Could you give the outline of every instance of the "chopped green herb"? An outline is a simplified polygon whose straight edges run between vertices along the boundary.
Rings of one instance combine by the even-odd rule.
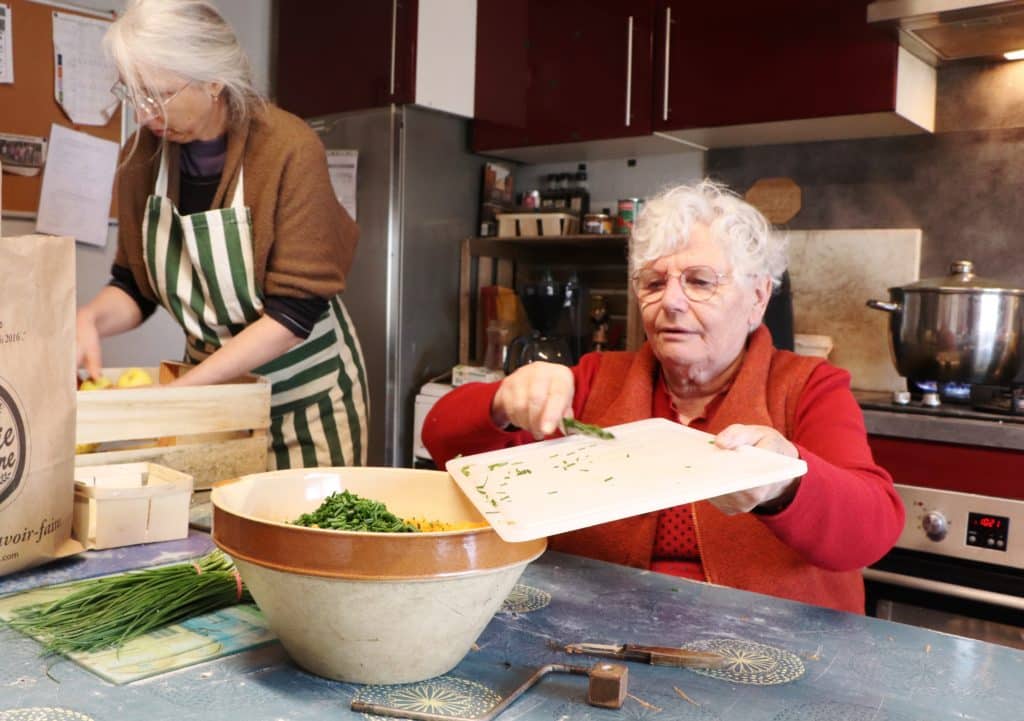
[[[605,478],[604,478],[602,482],[608,482],[612,480],[613,480],[613,476],[609,476]]]
[[[472,465],[466,465],[461,468],[461,474],[467,477],[470,475],[469,472],[472,467]]]
[[[553,491],[548,491],[547,494],[550,495],[556,494],[559,492],[556,490],[551,490]]]
[[[414,532],[418,530],[390,512],[383,503],[363,498],[346,490],[330,494],[315,511],[301,515],[292,523],[302,526],[338,530],[382,532]]]
[[[614,434],[596,425],[584,423],[572,418],[562,418],[562,424],[566,430],[574,430],[581,434],[588,435],[607,440],[614,438]]]
[[[488,465],[488,471],[492,471],[498,468],[508,465],[508,462],[498,462]]]

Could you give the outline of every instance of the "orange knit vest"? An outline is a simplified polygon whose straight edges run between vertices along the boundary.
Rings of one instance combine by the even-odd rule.
[[[709,582],[856,613],[864,613],[864,593],[862,577],[858,571],[834,572],[810,565],[799,554],[780,541],[754,514],[725,515],[706,500],[692,504],[693,518],[705,573]],[[714,434],[735,423],[773,426],[789,438],[800,394],[821,359],[776,350],[764,325],[751,335],[742,366],[716,413],[710,420],[708,430]],[[659,366],[648,343],[637,352],[605,353],[580,420],[605,426],[650,418]],[[553,550],[649,569],[657,525],[657,511],[553,537],[549,543]]]

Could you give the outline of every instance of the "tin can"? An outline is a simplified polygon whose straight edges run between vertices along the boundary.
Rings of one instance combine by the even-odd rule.
[[[613,218],[610,215],[602,213],[591,213],[584,215],[583,221],[583,233],[588,234],[612,234],[614,230]]]
[[[627,198],[618,200],[618,212],[616,217],[615,228],[616,233],[623,234],[627,234],[631,233],[636,219],[641,211],[643,203],[642,199],[638,198]]]

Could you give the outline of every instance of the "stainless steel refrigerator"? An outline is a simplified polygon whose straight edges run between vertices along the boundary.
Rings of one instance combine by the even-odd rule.
[[[450,369],[457,362],[459,251],[461,240],[476,233],[483,159],[469,152],[469,120],[416,106],[403,106],[316,117],[308,120],[328,149],[354,149],[359,151],[356,204],[361,237],[343,299],[357,328],[367,367],[370,401],[369,464],[408,467],[412,460],[413,407],[417,389],[425,382]]]

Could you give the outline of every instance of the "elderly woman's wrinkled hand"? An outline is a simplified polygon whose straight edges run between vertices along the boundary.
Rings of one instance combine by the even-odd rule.
[[[790,479],[713,498],[708,500],[725,514],[730,515],[750,511],[759,506],[765,507],[770,513],[774,506],[781,506],[793,498],[800,479]],[[726,428],[716,436],[715,443],[719,448],[734,449],[744,446],[752,446],[795,458],[800,457],[797,448],[779,432],[773,428],[766,426],[734,424]]]
[[[504,427],[510,424],[530,432],[538,441],[554,432],[562,418],[572,415],[572,403],[575,389],[572,371],[565,365],[543,362],[534,362],[519,368],[502,381],[492,402],[491,417],[496,426]]]

